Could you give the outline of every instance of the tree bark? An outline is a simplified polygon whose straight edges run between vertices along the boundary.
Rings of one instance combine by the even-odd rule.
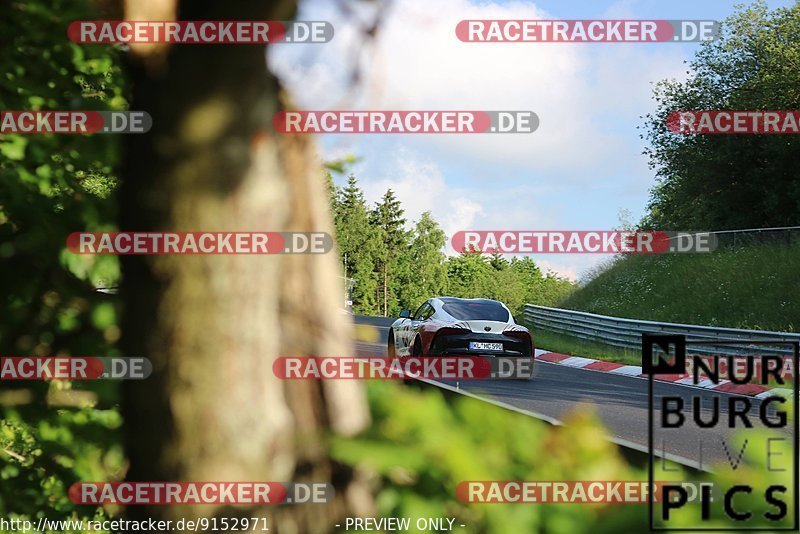
[[[335,253],[319,255],[247,255],[131,256],[123,257],[123,346],[127,354],[151,358],[155,371],[148,380],[125,383],[123,408],[130,465],[127,480],[228,481],[294,481],[333,482],[337,494],[332,504],[228,509],[218,505],[129,507],[130,516],[170,519],[267,515],[272,530],[287,532],[325,532],[346,515],[371,514],[372,502],[368,492],[350,469],[330,460],[327,434],[352,435],[368,425],[369,415],[360,382],[279,381],[271,369],[278,355],[352,355],[349,318],[341,311],[343,286]],[[271,118],[281,107],[278,81],[268,72],[262,45],[177,45],[170,47],[147,45],[132,49],[130,70],[134,91],[132,109],[147,110],[154,119],[150,133],[127,138],[120,202],[120,230],[131,231],[333,231],[320,166],[314,161],[309,139],[301,136],[280,136],[271,129]],[[186,2],[180,20],[286,20],[294,15],[294,2],[230,0]],[[163,20],[167,2],[128,0],[126,18],[134,20]]]

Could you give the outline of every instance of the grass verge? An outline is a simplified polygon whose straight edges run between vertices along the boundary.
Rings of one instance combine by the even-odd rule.
[[[538,329],[533,331],[534,343],[536,348],[569,355],[596,359],[630,365],[641,365],[641,352],[637,351],[610,346],[600,343],[575,338],[543,330]]]
[[[706,254],[678,254],[632,255],[616,259],[610,267],[596,275],[590,282],[560,303],[557,307],[624,318],[725,327],[792,332],[800,331],[800,245],[758,245],[731,249],[722,249]]]

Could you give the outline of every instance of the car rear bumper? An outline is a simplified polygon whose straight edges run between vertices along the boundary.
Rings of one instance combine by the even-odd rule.
[[[495,334],[485,334],[469,332],[463,334],[451,334],[436,336],[431,345],[430,354],[444,356],[468,356],[507,357],[533,357],[531,343],[522,338]],[[470,349],[470,342],[502,343],[503,351],[496,351],[483,349],[479,350]]]

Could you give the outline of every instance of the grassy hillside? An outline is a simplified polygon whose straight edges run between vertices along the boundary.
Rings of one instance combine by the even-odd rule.
[[[558,307],[628,318],[718,326],[795,332],[800,330],[800,246],[763,245],[748,248],[724,249],[708,254],[676,254],[647,256],[641,255],[621,258],[586,285],[566,298]]]

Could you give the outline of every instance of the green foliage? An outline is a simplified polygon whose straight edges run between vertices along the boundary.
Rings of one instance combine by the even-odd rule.
[[[456,486],[462,481],[503,480],[557,481],[562,480],[646,480],[646,473],[630,468],[613,445],[604,439],[604,432],[590,412],[572,414],[567,427],[554,427],[521,414],[497,408],[466,396],[447,401],[439,389],[422,392],[392,384],[371,382],[368,388],[374,421],[368,432],[356,439],[336,439],[333,444],[333,456],[341,461],[379,475],[382,487],[378,495],[379,514],[384,517],[456,517],[456,524],[466,524],[465,532],[551,532],[558,533],[597,532],[638,532],[647,529],[647,505],[515,504],[465,504],[456,500]]]
[[[493,274],[493,270],[488,264],[484,255],[472,252],[466,252],[450,259],[447,263],[449,281],[449,293],[454,296],[469,298],[480,296],[485,296],[490,284],[489,278]]]
[[[435,295],[444,295],[448,293],[448,280],[445,256],[442,250],[446,243],[446,236],[444,232],[438,225],[429,212],[424,212],[411,232],[410,244],[400,258],[398,270],[397,286],[396,290],[399,297],[397,306],[390,310],[390,315],[396,316],[404,308],[410,308]]]
[[[601,314],[647,320],[754,329],[785,331],[797,331],[800,324],[800,278],[796,269],[800,262],[800,246],[762,245],[744,248],[720,249],[708,254],[631,255],[619,258],[615,263],[561,303],[560,307]]]
[[[669,230],[712,230],[795,225],[800,224],[800,190],[796,162],[800,146],[800,137],[793,135],[685,135],[668,132],[665,120],[671,111],[699,109],[766,110],[798,109],[800,95],[800,4],[769,11],[762,1],[748,7],[743,7],[724,22],[720,39],[703,43],[690,67],[690,77],[684,82],[664,80],[655,85],[654,96],[658,104],[656,112],[647,115],[646,137],[650,145],[646,150],[659,182],[651,192],[649,211],[643,222],[644,228]]]
[[[0,253],[4,259],[1,279],[9,290],[0,335],[7,350],[28,354],[32,351],[48,354],[68,336],[73,342],[83,329],[91,329],[87,321],[96,300],[91,294],[92,284],[114,285],[119,275],[116,259],[111,257],[70,257],[64,253],[66,238],[71,231],[106,229],[113,219],[113,204],[105,201],[118,184],[113,169],[119,159],[119,140],[112,136],[29,135],[9,134],[0,139]],[[66,39],[66,21],[89,17],[88,2],[13,3],[0,22],[6,51],[13,51],[14,57],[4,56],[0,109],[125,109],[126,103],[118,50],[105,46],[79,46]],[[95,351],[101,347],[92,344],[88,349]]]
[[[587,407],[566,415],[563,426],[556,427],[513,411],[499,409],[479,400],[433,389],[421,390],[372,380],[367,387],[374,420],[369,430],[354,438],[334,438],[332,446],[333,457],[375,478],[378,512],[381,517],[453,517],[468,532],[550,532],[559,534],[649,531],[648,504],[498,504],[464,503],[457,499],[457,484],[466,481],[647,481],[646,467],[633,468],[620,455],[620,449],[610,443],[593,410]],[[709,483],[715,488],[710,520],[701,524],[705,528],[730,529],[733,521],[723,514],[722,492],[744,481],[753,487],[753,494],[736,496],[738,510],[752,510],[759,525],[787,528],[791,523],[791,513],[781,522],[767,522],[760,517],[764,511],[777,511],[762,499],[768,485],[783,485],[791,489],[791,469],[769,471],[767,449],[769,438],[777,438],[782,446],[773,441],[774,454],[790,455],[791,442],[781,430],[751,429],[734,435],[726,444],[733,452],[733,459],[710,465],[715,474],[689,471],[668,461],[654,463],[655,481]],[[698,498],[674,513],[666,527],[698,527],[702,508]],[[790,490],[780,498],[791,507],[793,495]],[[742,450],[742,459],[735,469],[731,465]]]
[[[514,258],[509,262],[496,254],[488,257],[474,252],[467,252],[455,257],[449,258],[450,295],[467,298],[490,298],[499,300],[505,303],[516,317],[520,317],[524,304],[555,305],[573,291],[574,285],[567,280],[550,274],[544,275],[530,257]]]
[[[109,199],[118,185],[114,170],[119,160],[119,139],[109,135],[7,135],[0,136],[0,275],[4,305],[0,331],[0,355],[47,355],[58,354],[114,356],[110,343],[118,338],[116,303],[106,295],[95,293],[94,286],[114,286],[120,276],[116,257],[80,257],[67,253],[65,245],[69,232],[85,230],[113,230],[114,204]],[[107,384],[34,383],[20,382],[4,386],[0,408],[0,517],[94,517],[94,507],[77,507],[66,498],[66,487],[80,479],[106,479],[120,474],[122,463],[118,434],[117,391]],[[13,110],[122,110],[128,107],[119,49],[105,45],[83,46],[69,42],[65,31],[72,20],[99,18],[88,1],[53,0],[48,2],[8,2],[0,19],[1,50],[0,109]]]
[[[350,168],[360,160],[351,154],[342,158],[324,162],[323,167],[329,176],[331,172],[335,172],[339,174],[343,174]]]
[[[72,483],[79,480],[103,480],[123,477],[125,464],[118,430],[122,421],[117,410],[86,408],[51,410],[46,414],[27,409],[7,409],[0,427],[0,517],[27,518],[37,519],[43,517],[53,520],[102,517],[107,513],[101,508],[74,505],[68,498],[67,491]]]

